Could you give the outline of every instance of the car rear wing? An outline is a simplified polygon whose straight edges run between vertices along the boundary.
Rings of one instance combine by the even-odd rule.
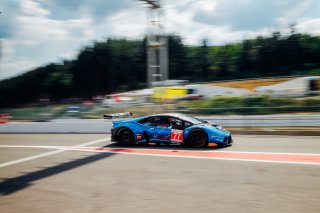
[[[118,118],[127,117],[131,117],[133,114],[130,112],[124,112],[122,113],[107,114],[103,115],[104,120],[105,119],[109,119]]]

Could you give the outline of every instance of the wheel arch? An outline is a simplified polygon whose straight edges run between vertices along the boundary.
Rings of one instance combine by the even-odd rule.
[[[209,136],[207,132],[203,129],[198,127],[191,129],[188,133],[186,139],[186,143],[188,143],[188,138],[190,134],[191,133],[195,131],[199,131],[203,132],[206,136],[206,142],[209,143]]]
[[[133,130],[126,126],[122,126],[118,127],[115,133],[115,138],[117,142],[118,140],[118,135],[121,130],[126,129],[127,129],[133,133],[135,139],[136,137],[135,136],[135,132]]]

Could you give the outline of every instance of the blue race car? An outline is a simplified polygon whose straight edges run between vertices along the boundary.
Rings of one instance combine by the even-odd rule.
[[[111,130],[111,136],[112,140],[126,146],[134,144],[138,144],[142,143],[152,145],[187,145],[199,148],[203,147],[226,146],[230,146],[233,142],[232,137],[230,132],[226,130],[221,126],[211,122],[199,119],[182,114],[174,113],[170,113],[166,114],[157,114],[148,116],[117,121],[113,121],[113,127]],[[109,118],[117,117],[122,114],[114,114],[110,115],[104,115],[105,118]],[[133,115],[130,113],[121,113],[127,115]]]

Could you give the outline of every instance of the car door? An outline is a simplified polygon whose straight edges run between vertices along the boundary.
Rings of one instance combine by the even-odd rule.
[[[148,127],[147,133],[150,141],[153,142],[170,142],[171,127],[167,116],[155,116],[153,121],[152,122]]]
[[[170,116],[169,121],[171,124],[170,141],[170,142],[174,144],[178,144],[183,143],[184,139],[184,123],[181,119],[173,117],[171,117]]]

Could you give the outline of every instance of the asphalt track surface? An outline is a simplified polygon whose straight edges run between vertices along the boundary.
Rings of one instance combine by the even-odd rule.
[[[110,142],[110,135],[94,134],[0,134],[0,212],[187,212],[320,212],[320,137],[312,136],[254,136],[234,135],[234,146],[221,149],[198,149],[175,147],[148,147],[144,146],[120,147]]]

